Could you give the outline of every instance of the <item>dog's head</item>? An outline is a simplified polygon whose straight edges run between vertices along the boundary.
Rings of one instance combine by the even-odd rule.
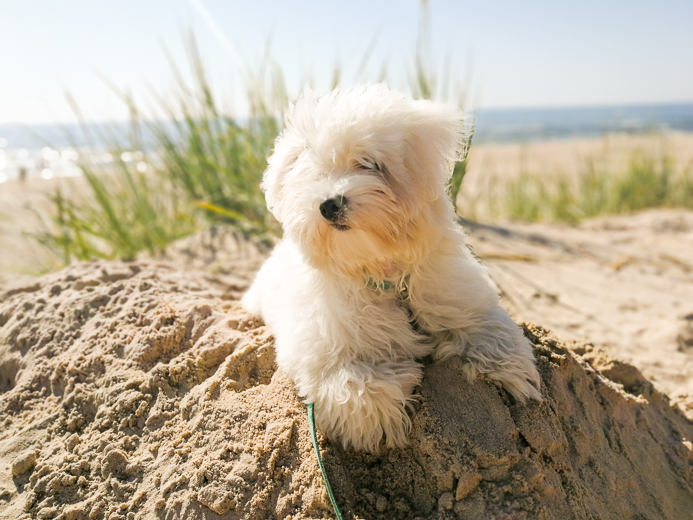
[[[425,101],[413,101],[381,84],[342,91],[336,90],[322,98],[309,91],[304,92],[287,118],[285,130],[277,140],[262,183],[269,209],[282,224],[286,235],[297,242],[311,265],[350,276],[367,276],[379,279],[390,278],[423,260],[442,229],[455,218],[446,192],[453,165],[462,143],[464,127],[461,114],[455,109]]]

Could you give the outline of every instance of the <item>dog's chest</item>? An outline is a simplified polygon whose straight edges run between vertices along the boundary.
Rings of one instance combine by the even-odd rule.
[[[386,300],[393,301],[396,306],[405,312],[410,326],[416,333],[426,335],[426,332],[416,320],[414,310],[412,306],[412,300],[410,297],[410,290],[408,282],[408,278],[396,285],[394,285],[385,290],[380,287],[380,297]]]

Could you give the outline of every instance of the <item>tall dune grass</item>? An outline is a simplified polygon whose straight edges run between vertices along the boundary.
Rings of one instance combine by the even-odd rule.
[[[265,78],[260,70],[248,93],[252,111],[249,121],[244,125],[222,112],[219,101],[214,96],[194,40],[191,36],[188,44],[192,83],[173,65],[176,94],[170,97],[154,93],[157,104],[146,119],[129,94],[114,89],[129,109],[130,119],[127,135],[123,137],[116,126],[100,128],[97,136],[86,135],[93,132],[93,125],[82,124],[82,129],[89,142],[114,142],[108,152],[115,160],[106,166],[91,161],[92,154],[87,154],[78,161],[88,185],[84,192],[67,198],[61,191],[51,194],[51,214],[44,218],[44,230],[33,236],[58,256],[63,263],[94,258],[132,258],[142,251],[157,256],[173,241],[213,223],[229,223],[245,234],[266,238],[276,234],[278,227],[267,212],[259,184],[273,142],[281,127],[277,115],[287,104],[281,78],[275,75]],[[148,134],[154,143],[144,144],[142,134]],[[137,161],[123,159],[129,156],[139,156]],[[76,114],[81,118],[77,103],[73,103]],[[260,81],[267,90],[263,92],[258,87]]]
[[[33,235],[36,240],[53,252],[64,265],[74,260],[89,260],[95,258],[109,258],[132,259],[143,250],[155,255],[164,251],[169,243],[196,230],[196,222],[188,202],[179,196],[178,190],[157,173],[149,174],[137,170],[137,166],[127,164],[119,158],[115,171],[106,174],[97,171],[87,164],[82,162],[82,168],[88,187],[85,193],[67,196],[60,189],[50,195],[52,210],[49,220],[44,220],[45,230]],[[138,165],[147,164],[139,161]]]
[[[605,170],[594,158],[586,159],[581,172],[576,176],[535,174],[523,172],[516,178],[508,180],[500,190],[488,196],[496,200],[497,216],[528,222],[552,222],[577,223],[583,219],[603,215],[633,212],[650,208],[675,207],[693,209],[693,164],[679,173],[674,170],[672,158],[665,154],[655,158],[642,151],[635,151],[628,164],[622,171]]]

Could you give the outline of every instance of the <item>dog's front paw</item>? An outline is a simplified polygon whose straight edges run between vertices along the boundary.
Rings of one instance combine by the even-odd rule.
[[[540,390],[541,380],[536,367],[532,347],[528,339],[524,337],[520,329],[513,322],[512,329],[489,330],[486,337],[468,350],[465,356],[474,370],[482,373],[494,380],[499,381],[508,392],[519,401],[523,403],[528,399],[542,400]]]
[[[528,399],[532,399],[541,401],[542,397],[539,391],[541,383],[541,379],[537,370],[532,352],[532,348],[529,341],[523,337],[517,342],[525,344],[517,344],[513,345],[514,349],[509,352],[503,363],[484,373],[490,378],[500,382],[503,386],[514,398],[523,403]]]
[[[528,399],[543,400],[540,392],[541,380],[535,364],[533,349],[528,339],[524,337],[522,331],[502,309],[498,308],[490,312],[486,318],[477,325],[467,329],[448,331],[443,337],[434,355],[438,360],[453,354],[461,355],[466,361],[465,369],[468,376],[473,377],[480,373],[499,382],[520,402],[524,402]]]
[[[421,366],[413,362],[385,363],[380,365],[354,364],[341,368],[320,383],[318,391],[313,395],[307,395],[307,402],[314,402],[317,424],[327,437],[341,441],[345,448],[351,445],[354,449],[375,453],[379,451],[383,437],[388,448],[400,448],[406,445],[411,422],[406,412],[406,404],[413,400],[412,393],[421,378]]]

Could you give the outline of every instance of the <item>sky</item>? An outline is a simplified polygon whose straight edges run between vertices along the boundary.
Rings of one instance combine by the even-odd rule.
[[[390,86],[404,90],[411,74],[422,10],[420,0],[352,0],[348,2],[317,0],[270,1],[266,0],[0,0],[0,123],[70,122],[76,118],[64,94],[69,91],[88,120],[124,119],[128,112],[109,84],[130,93],[143,107],[152,102],[151,91],[166,93],[173,87],[173,76],[163,48],[167,48],[177,66],[187,69],[185,34],[193,31],[215,90],[238,118],[247,115],[242,68],[256,68],[268,54],[283,70],[291,97],[297,95],[308,77],[318,90],[328,90],[336,64],[342,71],[343,85],[378,80],[385,65]],[[428,0],[428,38],[430,64],[439,77],[450,77],[453,84],[466,87],[471,108],[578,106],[693,102],[693,2],[689,0],[546,0]],[[370,56],[362,73],[357,75],[365,55]]]

